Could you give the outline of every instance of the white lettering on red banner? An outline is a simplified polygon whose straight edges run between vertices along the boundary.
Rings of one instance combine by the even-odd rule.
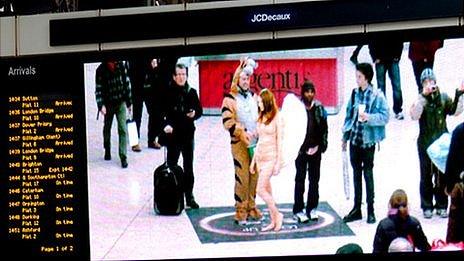
[[[331,107],[336,107],[338,102],[337,69],[337,62],[336,58],[317,58],[313,59],[275,59],[257,60],[259,66],[254,72],[251,78],[250,88],[253,92],[258,93],[261,89],[266,88],[270,89],[276,97],[277,101],[280,107],[286,94],[290,92],[300,95],[300,88],[306,79],[310,80],[315,84],[316,90],[316,98],[322,102],[324,106]],[[199,76],[200,98],[203,108],[217,109],[221,107],[224,94],[229,92],[231,83],[238,61],[223,60],[217,61],[199,61]]]

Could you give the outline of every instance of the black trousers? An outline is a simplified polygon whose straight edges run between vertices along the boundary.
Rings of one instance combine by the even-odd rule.
[[[156,136],[158,136],[156,129],[156,116],[153,112],[152,95],[151,91],[146,89],[141,89],[143,90],[133,91],[133,119],[136,123],[138,134],[139,139],[140,137],[140,132],[141,122],[143,111],[143,106],[144,102],[147,110],[148,115],[148,123],[147,128],[148,132],[147,134],[148,144],[154,141]]]
[[[193,164],[194,150],[194,138],[191,139],[175,140],[175,142],[169,142],[167,145],[167,160],[168,166],[172,166],[178,164],[178,161],[181,154],[183,159],[183,168],[184,172],[183,181],[184,191],[187,199],[192,196],[194,181]]]
[[[318,150],[317,153],[313,155],[309,155],[305,153],[300,153],[295,161],[296,171],[295,181],[294,198],[293,213],[295,214],[302,211],[304,207],[304,202],[303,197],[305,190],[305,185],[306,173],[308,173],[308,178],[309,184],[307,197],[306,212],[309,216],[310,211],[318,206],[319,194],[320,167],[321,159],[321,154]]]
[[[448,198],[444,191],[446,184],[442,182],[443,178],[443,174],[435,167],[427,154],[426,149],[422,148],[418,145],[418,150],[420,165],[420,184],[421,206],[422,210],[428,209],[432,210],[433,208],[442,209],[447,209],[448,205]],[[435,197],[435,205],[432,203]]]
[[[354,197],[354,208],[360,209],[362,200],[362,177],[364,176],[366,187],[366,201],[368,205],[368,211],[373,211],[374,197],[374,190],[373,169],[374,163],[375,145],[368,148],[364,148],[350,144],[350,160],[353,170]]]

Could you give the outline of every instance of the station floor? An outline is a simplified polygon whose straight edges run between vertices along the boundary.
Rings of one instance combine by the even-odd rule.
[[[400,64],[405,120],[395,120],[392,112],[387,128],[387,137],[376,151],[374,167],[376,224],[366,224],[366,205],[363,205],[363,220],[347,223],[353,234],[336,236],[285,238],[208,243],[201,240],[185,210],[178,216],[160,216],[155,214],[153,208],[153,170],[164,161],[163,150],[147,149],[146,132],[147,115],[144,111],[141,134],[142,152],[133,152],[128,148],[128,169],[122,169],[117,155],[117,135],[114,122],[112,138],[113,161],[105,161],[103,157],[102,118],[95,120],[96,110],[92,79],[86,79],[88,182],[91,256],[92,260],[146,260],[269,256],[331,255],[343,244],[355,242],[360,245],[366,254],[372,251],[372,244],[378,221],[386,216],[389,198],[394,189],[403,188],[408,194],[411,214],[419,219],[430,243],[433,239],[446,239],[447,220],[434,215],[432,219],[424,219],[420,207],[419,184],[419,164],[416,146],[418,123],[409,117],[409,109],[418,94],[410,61],[407,56],[406,44]],[[228,134],[222,127],[222,119],[218,116],[204,116],[197,121],[194,168],[195,176],[194,194],[201,208],[216,207],[232,207],[234,203],[233,191],[234,174]],[[353,206],[353,188],[350,199],[346,199],[343,186],[341,143],[341,128],[344,116],[345,101],[340,112],[329,116],[329,148],[322,158],[320,187],[320,202],[326,202],[340,218],[346,215]],[[458,68],[463,68],[464,55],[463,40],[445,40],[445,47],[437,52],[435,66],[439,86],[452,95],[464,77]],[[278,204],[292,204],[295,169],[291,166],[286,168],[277,176],[272,178],[274,197]],[[345,48],[343,74],[345,86],[343,96],[348,98],[351,88],[355,87],[354,66],[348,61],[354,46]],[[448,126],[450,130],[463,121],[464,116],[448,117]],[[370,62],[367,46],[364,46],[358,60]],[[387,101],[392,104],[391,87],[387,79]],[[258,197],[257,204],[265,204]]]

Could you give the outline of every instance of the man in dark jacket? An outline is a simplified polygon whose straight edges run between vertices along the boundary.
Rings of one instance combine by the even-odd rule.
[[[199,208],[199,206],[194,199],[193,192],[194,178],[193,167],[194,145],[194,136],[195,128],[194,121],[200,118],[203,112],[196,90],[190,87],[187,81],[187,68],[182,64],[176,64],[173,76],[173,81],[169,87],[166,98],[164,131],[167,135],[166,141],[167,149],[167,161],[168,165],[176,165],[181,153],[183,158],[184,181],[183,180],[186,203],[187,206],[194,209]]]
[[[318,205],[319,195],[319,187],[321,154],[326,151],[328,142],[327,140],[328,134],[327,113],[323,106],[318,100],[314,99],[316,92],[314,84],[307,80],[301,87],[301,98],[306,108],[307,118],[306,135],[303,143],[300,148],[298,156],[295,161],[296,171],[294,197],[293,213],[299,222],[306,222],[308,219],[315,220],[319,219],[316,210]],[[305,182],[306,172],[308,172],[309,185],[307,198],[306,213],[303,212],[304,204],[303,196],[305,189]]]
[[[140,141],[140,130],[142,118],[143,110],[143,106],[144,102],[148,113],[149,117],[148,124],[148,140],[150,140],[150,134],[152,131],[152,116],[151,118],[152,105],[151,101],[152,99],[152,95],[151,88],[144,88],[147,87],[152,87],[144,85],[144,83],[149,66],[149,62],[145,58],[137,57],[129,60],[129,66],[128,71],[131,83],[131,87],[133,104],[133,119],[136,123],[138,137]],[[132,146],[132,151],[139,152],[142,150],[140,144],[135,144],[137,145]]]
[[[370,54],[375,65],[377,84],[378,88],[386,95],[386,75],[387,71],[391,81],[393,96],[393,111],[395,114],[395,118],[402,121],[404,118],[402,106],[403,102],[400,77],[399,62],[400,61],[403,48],[403,42],[398,40],[394,40],[381,37],[373,40],[369,45]]]
[[[150,102],[146,103],[151,105],[149,111],[148,134],[148,138],[147,145],[149,148],[160,149],[161,147],[158,141],[161,132],[162,118],[162,112],[164,105],[165,95],[165,91],[168,86],[168,81],[162,81],[161,68],[160,70],[159,59],[154,58],[156,59],[152,59],[148,68],[144,84],[144,90],[147,90],[149,94],[149,101]],[[169,73],[169,77],[171,77],[172,73]]]
[[[453,132],[446,166],[446,171],[444,176],[445,180],[447,194],[450,195],[451,200],[447,232],[446,241],[455,243],[464,241],[464,162],[463,158],[464,152],[464,123],[460,123]]]
[[[104,160],[111,160],[111,127],[114,116],[116,116],[118,126],[119,144],[119,154],[122,168],[127,168],[128,164],[127,159],[127,142],[126,111],[126,106],[130,113],[132,104],[131,91],[131,86],[126,67],[123,61],[108,61],[100,64],[96,71],[96,88],[95,90],[96,100],[99,112],[104,116],[104,124],[103,131],[105,155]]]

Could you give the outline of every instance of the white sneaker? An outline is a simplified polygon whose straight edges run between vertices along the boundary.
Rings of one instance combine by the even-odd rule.
[[[398,112],[400,113],[395,114],[395,118],[398,120],[403,120],[404,118],[404,116],[402,112]]]
[[[319,217],[316,211],[316,209],[312,209],[310,212],[310,220],[318,220]]]
[[[305,223],[309,221],[309,219],[306,214],[302,211],[294,215],[294,218],[300,223]]]
[[[436,212],[436,214],[442,218],[447,218],[448,216],[447,209],[437,209]]]

